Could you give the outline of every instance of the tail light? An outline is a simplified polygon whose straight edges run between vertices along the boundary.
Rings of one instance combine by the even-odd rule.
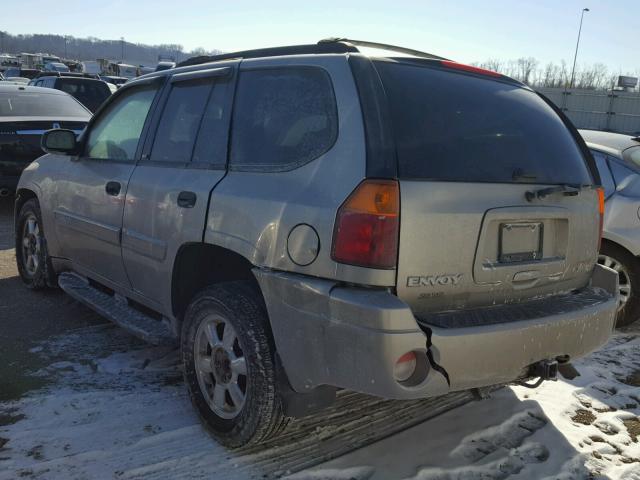
[[[600,249],[603,232],[603,227],[605,208],[605,195],[603,187],[598,187],[597,190],[598,201],[599,217],[600,215],[599,222],[599,231],[598,252]]]
[[[397,259],[399,224],[399,186],[396,180],[364,180],[351,194],[339,209],[337,214],[333,238],[332,253],[332,258],[337,262],[372,268],[392,269],[396,267]]]

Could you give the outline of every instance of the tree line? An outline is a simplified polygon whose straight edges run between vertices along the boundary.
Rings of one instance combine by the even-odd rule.
[[[536,59],[532,57],[522,57],[517,59],[505,61],[497,59],[490,59],[483,62],[474,62],[473,65],[498,72],[514,78],[534,87],[568,87],[571,82],[571,67],[564,59],[559,63],[550,62],[543,65]],[[609,90],[617,85],[618,76],[623,75],[635,77],[640,77],[640,69],[633,72],[611,72],[603,63],[596,63],[591,65],[576,65],[573,83],[574,88],[597,90]]]
[[[159,56],[166,57],[171,57],[178,61],[184,60],[192,56],[221,53],[219,50],[207,51],[201,47],[187,52],[181,44],[169,44],[151,45],[128,42],[124,39],[110,40],[105,40],[93,37],[83,38],[50,34],[18,34],[14,35],[0,30],[0,53],[46,53],[73,60],[94,60],[100,58],[121,61],[125,63],[137,65],[153,66],[157,63]]]

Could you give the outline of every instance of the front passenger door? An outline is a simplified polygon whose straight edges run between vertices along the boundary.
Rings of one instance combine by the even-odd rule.
[[[129,181],[134,168],[145,126],[160,86],[156,81],[129,87],[121,92],[89,126],[85,135],[81,154],[76,157],[67,157],[54,182],[55,226],[63,256],[71,260],[75,270],[112,288],[122,287],[128,289],[130,285],[123,265],[121,253],[121,230],[125,198]]]

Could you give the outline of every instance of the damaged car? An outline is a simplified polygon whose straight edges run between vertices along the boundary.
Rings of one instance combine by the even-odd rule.
[[[79,138],[65,128],[47,132],[41,141],[47,153],[22,173],[16,203],[16,257],[22,281],[33,290],[56,286],[118,324],[154,344],[180,344],[186,382],[193,403],[205,425],[221,443],[233,447],[262,442],[283,431],[290,419],[329,406],[340,388],[391,399],[414,399],[517,382],[532,386],[555,378],[559,370],[607,342],[614,325],[618,299],[617,272],[597,263],[604,209],[604,194],[593,158],[572,124],[551,103],[525,85],[503,75],[413,50],[370,42],[330,39],[314,44],[245,51],[188,60],[177,67],[132,79],[110,97]],[[381,56],[365,56],[358,47],[383,48]]]

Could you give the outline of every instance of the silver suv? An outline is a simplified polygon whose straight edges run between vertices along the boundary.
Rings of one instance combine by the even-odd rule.
[[[603,210],[603,196],[593,159],[581,138],[562,114],[528,87],[504,76],[415,51],[395,48],[408,56],[366,57],[351,42],[333,39],[316,44],[241,52],[199,59],[194,64],[151,74],[125,84],[96,114],[78,141],[70,131],[54,130],[43,135],[43,146],[49,154],[32,163],[21,176],[16,204],[17,261],[23,281],[32,288],[59,285],[64,291],[122,326],[154,343],[180,341],[186,381],[194,404],[205,423],[219,440],[230,447],[259,442],[279,432],[289,419],[331,404],[337,389],[349,389],[387,398],[410,399],[531,379],[554,379],[558,368],[604,344],[613,328],[617,299],[616,272],[596,264]]]

